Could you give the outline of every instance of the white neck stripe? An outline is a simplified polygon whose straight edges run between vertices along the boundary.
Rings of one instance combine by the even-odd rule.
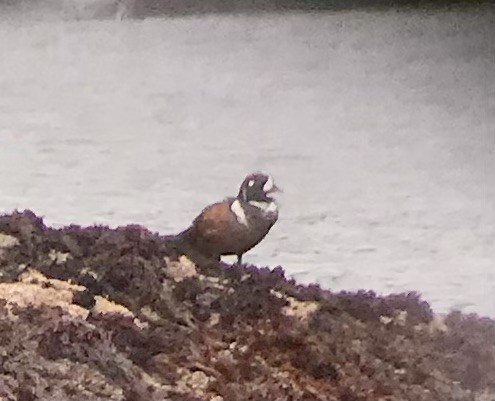
[[[231,210],[234,214],[239,223],[244,224],[242,225],[248,226],[248,222],[243,208],[239,200],[237,198],[232,204],[230,208]]]

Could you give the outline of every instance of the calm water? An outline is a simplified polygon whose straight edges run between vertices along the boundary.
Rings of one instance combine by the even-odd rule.
[[[373,289],[381,293],[417,290],[439,311],[457,309],[495,316],[495,41],[495,10],[486,9],[452,13],[389,12],[373,13],[358,12],[248,16],[208,16],[170,19],[69,21],[0,16],[0,211],[29,207],[55,226],[71,223],[120,225],[137,222],[165,234],[182,230],[206,204],[235,194],[245,174],[254,170],[270,171],[283,189],[280,220],[264,242],[245,256],[246,261],[264,265],[281,265],[301,282],[317,282],[330,289]]]

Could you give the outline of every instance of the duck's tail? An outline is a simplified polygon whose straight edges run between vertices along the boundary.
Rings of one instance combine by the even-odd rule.
[[[161,237],[166,241],[169,254],[177,258],[181,255],[184,255],[190,259],[196,266],[205,267],[214,266],[218,267],[219,257],[215,257],[204,253],[202,250],[201,244],[197,242],[193,227],[190,227],[176,235],[168,235]]]
[[[191,232],[191,226],[185,230],[177,234],[171,235],[166,235],[162,237],[169,247],[181,253],[187,252],[191,246],[191,241],[192,237]]]

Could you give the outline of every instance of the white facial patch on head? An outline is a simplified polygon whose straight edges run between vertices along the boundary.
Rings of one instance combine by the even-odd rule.
[[[231,210],[234,214],[239,223],[244,224],[242,225],[248,226],[248,222],[246,217],[245,212],[239,200],[235,200],[232,204],[230,208]]]
[[[273,189],[274,183],[273,185],[273,181],[271,177],[272,176],[268,176],[268,180],[266,182],[263,187],[263,191],[266,193]]]
[[[251,187],[254,185],[254,180],[250,180],[248,183],[248,186]]]

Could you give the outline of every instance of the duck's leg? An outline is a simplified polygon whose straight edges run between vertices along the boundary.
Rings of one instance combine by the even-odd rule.
[[[242,254],[238,254],[237,257],[237,265],[241,265],[242,263]]]

